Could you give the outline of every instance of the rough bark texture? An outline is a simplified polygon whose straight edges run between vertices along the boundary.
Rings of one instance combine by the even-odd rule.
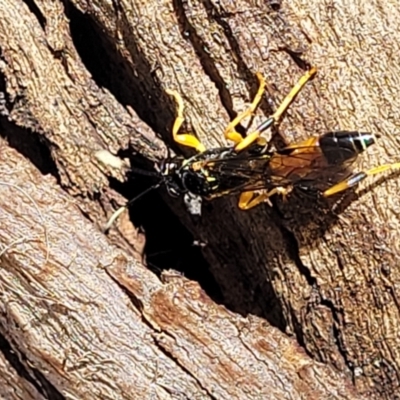
[[[13,367],[22,375],[18,380],[9,364],[2,362],[2,394],[11,393],[7,398],[41,398],[32,388],[31,380],[44,398],[111,399],[161,398],[166,399],[232,399],[255,398],[288,399],[328,398],[339,399],[359,398],[343,376],[339,376],[333,369],[311,360],[299,346],[276,329],[265,325],[260,318],[242,318],[213,303],[197,285],[178,275],[165,275],[164,285],[148,270],[116,248],[83,217],[74,203],[55,186],[55,180],[49,176],[45,178],[13,150],[3,145],[2,152],[7,161],[0,169],[2,175],[0,203],[3,224],[0,236],[1,243],[8,243],[1,251],[1,271],[2,309],[0,324],[4,353],[11,357],[9,346],[15,350]],[[18,387],[25,397],[11,397],[13,385]]]
[[[198,286],[177,275],[162,283],[140,263],[144,237],[124,218],[110,236],[123,250],[112,247],[87,219],[101,226],[123,198],[118,192],[130,195],[129,161],[149,167],[167,153],[156,132],[171,145],[170,131],[176,111],[173,101],[164,93],[167,88],[177,89],[185,99],[187,127],[209,146],[221,145],[224,126],[249,102],[258,87],[254,72],[261,71],[269,83],[268,92],[253,121],[255,125],[269,115],[300,75],[306,63],[319,67],[318,78],[306,87],[288,113],[279,130],[291,141],[338,129],[372,131],[382,135],[378,145],[360,163],[363,169],[398,159],[398,63],[400,6],[394,0],[386,1],[289,2],[215,1],[113,1],[28,2],[5,0],[0,3],[1,135],[8,140],[1,145],[0,250],[1,307],[0,332],[6,344],[3,354],[17,353],[18,362],[1,361],[0,370],[6,370],[26,398],[218,398],[369,398],[396,399],[400,377],[400,334],[398,294],[399,208],[397,179],[391,177],[369,186],[357,196],[346,196],[337,204],[320,204],[294,195],[287,204],[277,199],[272,209],[266,205],[246,213],[237,210],[236,199],[222,199],[205,205],[201,221],[189,218],[181,203],[165,199],[203,248],[203,252],[221,292],[223,303],[235,312],[263,317],[240,317],[211,302]],[[101,149],[120,156],[105,164],[98,155]],[[134,204],[137,213],[146,208],[145,200]],[[23,375],[15,377],[8,362]],[[9,145],[30,160],[25,162]]]

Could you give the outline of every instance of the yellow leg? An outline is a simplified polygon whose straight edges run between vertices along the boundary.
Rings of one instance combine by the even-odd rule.
[[[276,111],[271,117],[277,123],[280,119],[283,114],[287,109],[297,95],[302,89],[309,80],[315,75],[317,71],[315,67],[313,67],[305,73],[299,80],[289,93],[282,102]]]
[[[196,149],[199,152],[203,152],[207,149],[205,147],[194,135],[186,133],[184,134],[178,134],[180,128],[184,120],[183,115],[184,106],[182,98],[177,91],[170,90],[166,90],[166,93],[173,96],[178,106],[178,114],[176,118],[174,123],[172,132],[174,141],[182,145]]]
[[[237,144],[243,141],[243,137],[235,130],[236,126],[245,118],[252,115],[256,109],[260,102],[265,88],[266,83],[264,78],[259,71],[256,75],[259,81],[259,87],[257,92],[250,106],[245,111],[240,114],[232,121],[230,123],[225,130],[224,134],[226,139],[230,140]]]
[[[347,189],[355,186],[363,180],[369,176],[377,174],[384,172],[388,170],[393,170],[400,169],[400,163],[395,163],[391,164],[388,164],[376,167],[364,172],[355,173],[345,180],[335,185],[328,189],[323,192],[323,196],[326,197],[339,193]]]
[[[271,126],[279,122],[283,114],[297,95],[309,80],[315,75],[317,71],[315,67],[313,67],[304,74],[299,80],[282,102],[274,114],[271,116],[253,132],[236,144],[235,150],[240,151],[244,149],[250,145],[259,138],[260,134]],[[230,125],[234,123],[238,117],[230,124]],[[247,113],[242,119],[248,115]]]
[[[291,190],[290,188],[277,187],[266,193],[261,193],[257,194],[253,191],[249,191],[241,193],[239,200],[238,207],[243,210],[248,210],[254,207],[263,202],[267,202],[271,207],[272,205],[268,198],[276,194],[280,194],[285,197]]]

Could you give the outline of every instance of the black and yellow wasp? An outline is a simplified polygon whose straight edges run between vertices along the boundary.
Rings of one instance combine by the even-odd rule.
[[[257,74],[260,83],[258,91],[249,108],[235,118],[227,127],[224,133],[225,138],[233,142],[234,146],[208,149],[194,136],[189,134],[178,134],[183,121],[183,102],[181,96],[175,91],[168,91],[175,99],[178,105],[178,113],[172,131],[174,140],[178,143],[195,149],[198,153],[189,159],[178,157],[164,161],[159,167],[169,193],[173,195],[185,194],[195,198],[211,199],[227,195],[240,194],[238,206],[243,210],[247,210],[263,202],[269,202],[269,198],[277,193],[285,196],[295,187],[318,189],[324,197],[336,194],[356,185],[368,176],[376,174],[392,168],[400,168],[400,163],[382,165],[363,172],[352,173],[351,166],[359,154],[375,142],[374,135],[370,133],[341,131],[331,132],[290,145],[280,150],[270,151],[262,133],[280,121],[282,115],[302,88],[316,74],[316,68],[311,68],[300,79],[283,101],[275,113],[271,116],[253,132],[243,138],[235,129],[243,119],[253,114],[261,99],[265,88],[265,81],[261,74]]]
[[[151,188],[165,185],[169,193],[174,196],[183,195],[189,210],[192,214],[200,213],[202,199],[208,200],[227,195],[239,195],[238,207],[243,210],[248,210],[263,202],[270,202],[270,197],[276,194],[286,196],[295,188],[308,188],[317,189],[323,197],[328,197],[355,186],[368,176],[377,174],[387,170],[400,168],[400,163],[386,164],[364,171],[353,173],[351,167],[358,155],[364,151],[376,141],[372,133],[339,131],[328,133],[289,145],[279,150],[271,151],[266,140],[260,135],[279,122],[283,114],[303,87],[316,73],[316,69],[312,68],[303,75],[285,98],[276,111],[251,133],[244,137],[237,132],[236,128],[243,119],[252,116],[261,100],[265,87],[265,79],[258,72],[259,88],[250,106],[228,125],[224,133],[225,138],[234,143],[232,146],[207,149],[194,135],[178,133],[184,120],[183,114],[184,108],[182,97],[175,91],[167,91],[176,101],[178,110],[172,131],[174,142],[195,149],[197,154],[187,159],[179,156],[164,160],[157,166],[159,182]],[[114,215],[107,226],[117,217]],[[125,207],[136,200],[132,199]]]

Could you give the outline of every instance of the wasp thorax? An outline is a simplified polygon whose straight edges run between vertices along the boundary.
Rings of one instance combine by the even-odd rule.
[[[194,170],[190,168],[186,168],[181,171],[181,177],[183,186],[185,187],[187,191],[193,194],[207,197],[213,192],[216,184],[216,179],[208,174],[208,172],[204,170]]]

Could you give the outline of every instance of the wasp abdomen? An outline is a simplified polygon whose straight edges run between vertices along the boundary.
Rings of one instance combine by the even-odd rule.
[[[373,134],[365,132],[357,132],[340,131],[336,132],[330,132],[323,135],[319,138],[319,145],[322,152],[326,158],[329,164],[337,165],[353,159],[359,154],[366,150],[370,146],[375,143],[375,137]]]

